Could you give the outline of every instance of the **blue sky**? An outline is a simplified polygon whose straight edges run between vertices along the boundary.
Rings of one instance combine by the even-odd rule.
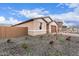
[[[0,3],[0,24],[14,24],[27,20],[31,18],[43,16],[50,16],[53,20],[54,18],[54,20],[58,18],[59,19],[61,19],[56,21],[63,21],[65,25],[71,25],[69,26],[75,25],[79,25],[78,22],[79,24],[79,6],[78,8],[79,4],[75,4],[74,2],[74,4],[70,3],[71,4],[67,3]]]

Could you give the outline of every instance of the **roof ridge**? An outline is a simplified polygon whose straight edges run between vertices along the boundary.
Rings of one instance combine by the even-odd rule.
[[[46,16],[42,17],[39,17],[30,19],[17,24],[13,25],[12,26],[12,27],[18,25],[31,21],[35,20],[36,19],[42,19],[46,22],[44,19],[45,18],[50,18],[51,21],[54,21],[49,17],[51,16]]]

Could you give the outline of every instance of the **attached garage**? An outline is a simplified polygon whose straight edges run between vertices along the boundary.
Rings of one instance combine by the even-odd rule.
[[[54,33],[58,32],[58,26],[55,22],[51,22],[49,25],[49,33]]]

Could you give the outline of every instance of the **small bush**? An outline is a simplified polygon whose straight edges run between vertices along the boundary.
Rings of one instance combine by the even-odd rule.
[[[71,40],[71,36],[70,36],[65,39],[69,41]]]
[[[26,43],[22,43],[22,46],[21,47],[25,49],[29,48],[28,47]]]
[[[49,43],[51,46],[54,42],[55,41],[50,41]]]
[[[76,43],[79,43],[79,41],[76,41]]]
[[[11,43],[11,39],[9,39],[8,38],[7,43]]]
[[[43,39],[43,36],[41,34],[40,39]]]
[[[61,51],[55,50],[57,51],[52,51],[48,52],[48,56],[63,56],[65,54]]]
[[[54,34],[55,37],[57,34]]]
[[[65,38],[61,36],[62,37],[58,37],[58,41],[63,44],[65,42]]]
[[[25,37],[25,40],[29,39],[27,38],[29,37]]]

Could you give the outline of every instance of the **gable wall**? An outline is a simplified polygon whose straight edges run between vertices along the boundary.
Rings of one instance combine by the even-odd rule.
[[[34,35],[45,34],[46,32],[46,22],[41,19],[36,19],[38,20],[34,20],[34,31],[35,29]],[[42,24],[42,29],[38,28],[40,27],[40,21]]]

